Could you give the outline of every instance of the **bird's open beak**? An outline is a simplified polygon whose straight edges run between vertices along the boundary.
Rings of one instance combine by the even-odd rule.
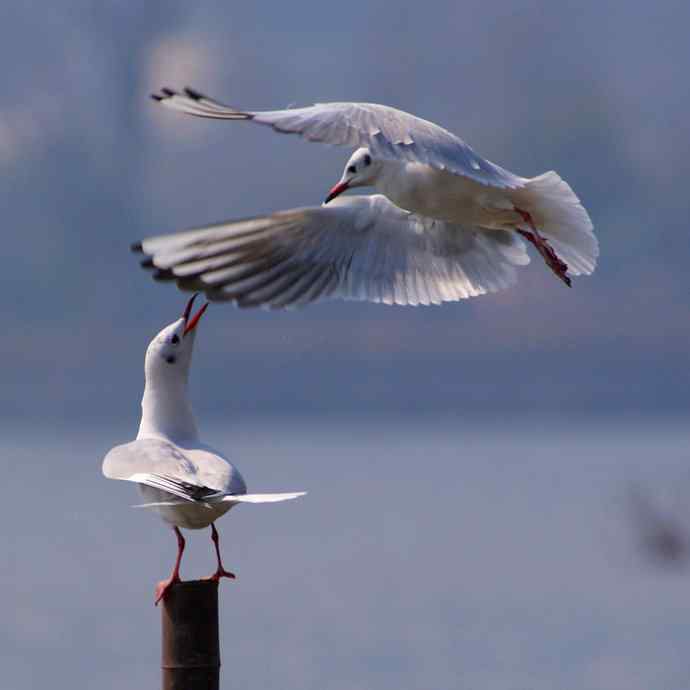
[[[182,318],[184,319],[185,325],[188,323],[192,308],[195,301],[199,293],[194,293],[187,303],[185,308],[183,312]]]
[[[194,294],[188,302],[183,313],[183,318],[185,323],[185,327],[183,332],[183,336],[194,330],[208,306],[208,302],[204,304],[194,316],[190,319],[193,304],[198,294]]]
[[[339,182],[332,188],[325,199],[324,204],[328,203],[338,196],[343,192],[349,188],[349,182]]]

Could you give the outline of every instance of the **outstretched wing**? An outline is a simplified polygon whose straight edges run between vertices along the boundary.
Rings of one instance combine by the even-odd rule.
[[[515,266],[530,262],[522,241],[514,232],[471,228],[418,216],[399,208],[381,195],[340,197],[326,206],[297,209],[147,239],[132,248],[150,256],[141,265],[154,271],[155,279],[175,281],[181,289],[205,292],[210,301],[233,301],[240,307],[266,306],[280,308],[302,305],[322,298],[335,297],[403,305],[438,304],[496,291],[507,287],[515,281]]]
[[[228,106],[188,88],[181,93],[167,88],[152,97],[163,105],[172,109],[203,118],[234,120],[248,120],[271,127],[277,132],[298,134],[311,141],[354,147],[368,146],[375,157],[421,162],[434,168],[471,179],[481,184],[498,188],[516,189],[525,186],[526,180],[481,157],[461,139],[438,125],[389,106],[367,103],[318,103],[307,107],[270,111],[244,111]]]

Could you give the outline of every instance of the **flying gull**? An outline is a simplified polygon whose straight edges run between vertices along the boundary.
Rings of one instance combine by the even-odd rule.
[[[309,140],[356,148],[322,205],[289,210],[148,238],[132,246],[147,256],[142,263],[158,280],[175,282],[182,290],[203,291],[210,301],[231,301],[242,307],[265,306],[276,308],[298,306],[329,297],[407,305],[438,304],[501,290],[516,282],[516,267],[529,263],[524,239],[536,249],[552,272],[569,287],[573,276],[591,274],[597,265],[598,245],[589,216],[570,186],[554,171],[524,179],[479,156],[458,137],[435,124],[388,106],[368,103],[323,103],[301,108],[267,111],[238,110],[189,89],[179,92],[167,88],[152,97],[167,108],[204,118],[248,121],[272,127],[277,132],[298,134]],[[340,196],[348,189],[373,185],[377,195]]]

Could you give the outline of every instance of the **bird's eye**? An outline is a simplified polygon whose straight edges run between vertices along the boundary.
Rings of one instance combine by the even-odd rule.
[[[364,157],[364,165],[367,166],[371,164],[371,156],[368,154],[367,153]]]
[[[176,361],[176,357],[172,355],[168,355],[170,356],[165,357],[165,361],[169,364],[174,364]]]
[[[357,173],[356,172],[356,168],[354,165],[350,165],[347,169],[347,172],[351,174]]]
[[[178,335],[176,334],[174,334],[171,339],[171,343],[174,345],[178,344],[180,340]]]

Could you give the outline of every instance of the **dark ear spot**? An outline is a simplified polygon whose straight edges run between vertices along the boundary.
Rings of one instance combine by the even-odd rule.
[[[364,165],[367,166],[371,164],[371,157],[369,154],[365,154],[364,159]]]
[[[165,357],[165,361],[170,364],[174,364],[176,361],[176,357],[172,355],[168,355],[170,356]]]

